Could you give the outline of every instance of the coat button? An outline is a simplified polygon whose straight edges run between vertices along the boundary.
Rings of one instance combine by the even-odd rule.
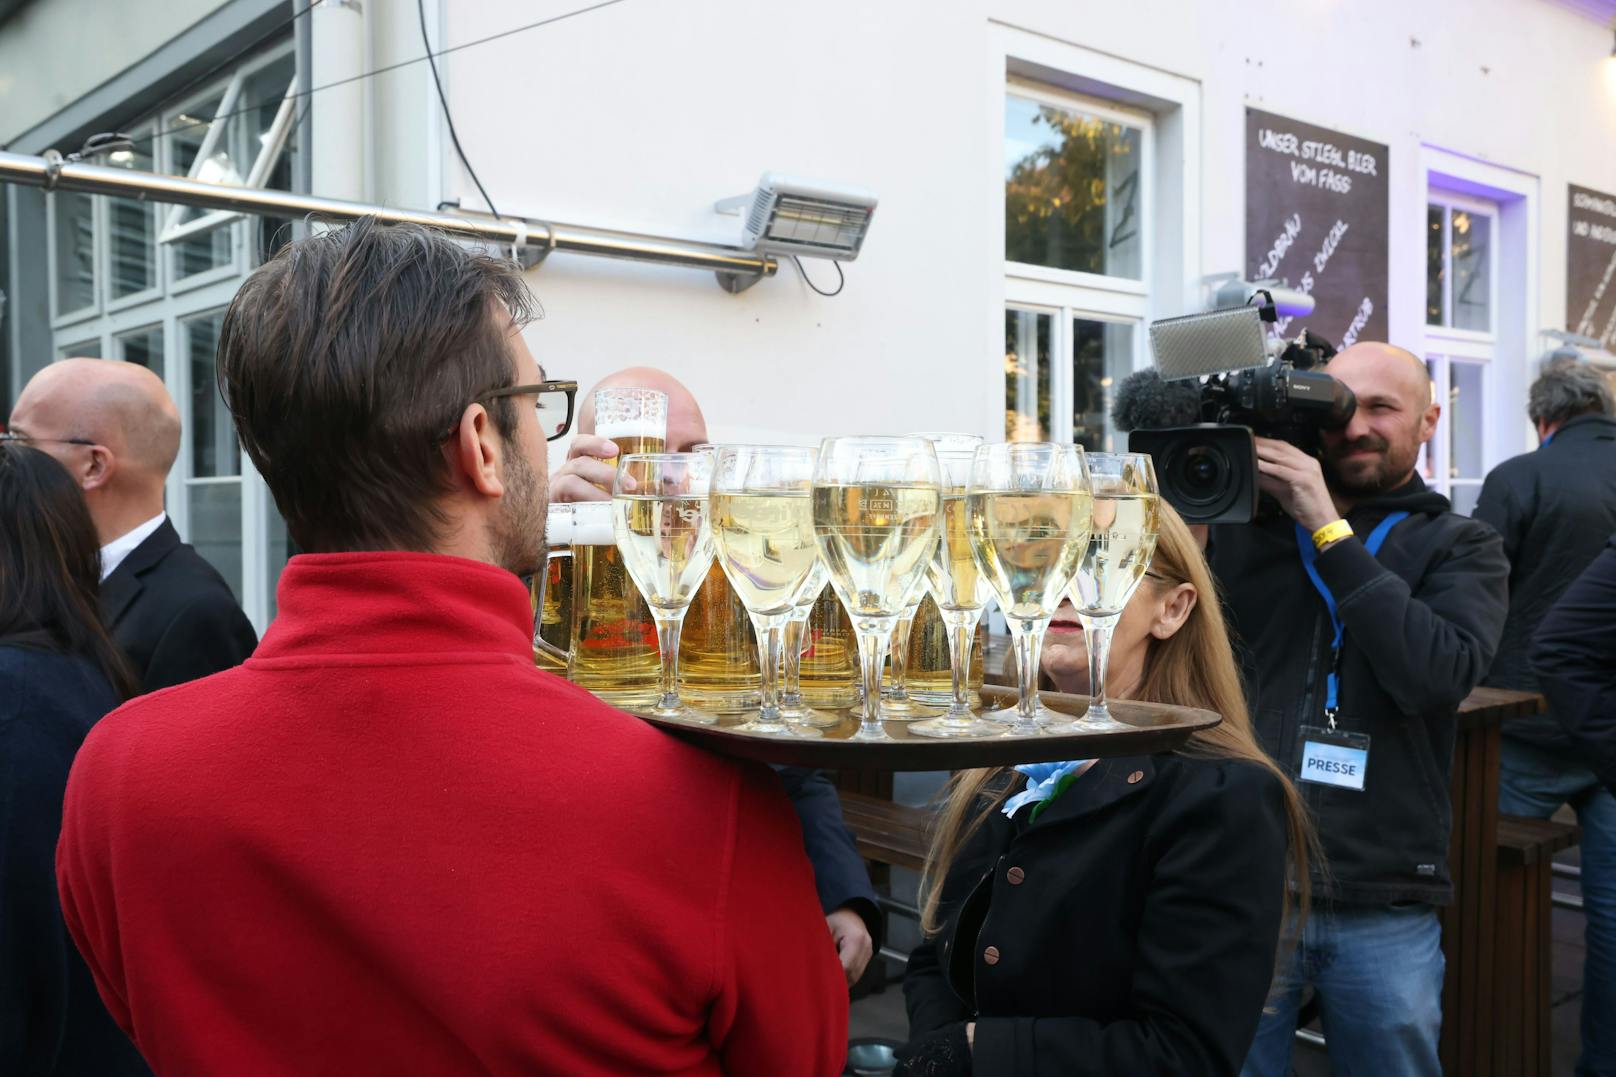
[[[1006,875],[1008,882],[1012,885],[1019,885],[1025,880],[1025,873],[1023,869],[1017,865],[1008,869]]]
[[[1127,782],[1130,784],[1136,784],[1142,780],[1144,776],[1143,771],[1136,770],[1127,777]]]
[[[989,946],[984,950],[983,957],[984,962],[988,965],[996,965],[1000,959],[1000,952],[995,946]]]

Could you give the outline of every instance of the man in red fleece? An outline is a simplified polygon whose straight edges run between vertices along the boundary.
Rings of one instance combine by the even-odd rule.
[[[65,917],[113,1015],[159,1074],[837,1074],[846,1049],[846,990],[820,915],[797,821],[772,774],[700,753],[532,666],[529,598],[517,577],[542,567],[546,439],[566,431],[571,384],[548,383],[519,335],[531,301],[515,269],[423,229],[362,222],[287,247],[246,282],[225,316],[217,362],[239,434],[302,551],[281,574],[278,618],[244,666],[135,700],[101,722],[82,747],[69,780],[57,866]]]

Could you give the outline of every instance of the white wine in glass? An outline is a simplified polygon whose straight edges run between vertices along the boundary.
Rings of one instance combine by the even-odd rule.
[[[1050,443],[1015,443],[982,447],[977,452],[967,496],[967,514],[973,554],[1011,629],[1017,659],[1020,692],[1017,704],[989,716],[1013,723],[1011,732],[1024,735],[1063,718],[1040,703],[1037,688],[1039,657],[1044,632],[1070,581],[1089,540],[1092,507],[1081,448]]]
[[[762,676],[761,705],[756,716],[736,728],[741,731],[819,737],[818,729],[786,721],[779,708],[781,639],[799,592],[817,562],[818,550],[814,526],[810,485],[817,454],[812,449],[790,446],[722,446],[718,452],[711,499],[713,530],[719,560],[736,594],[751,616],[756,630]]]
[[[711,470],[711,459],[697,454],[631,454],[622,458],[616,473],[612,506],[614,530],[623,564],[650,607],[656,624],[661,661],[660,693],[652,712],[656,716],[708,722],[715,720],[682,704],[678,697],[677,671],[680,630],[689,605],[712,563],[714,554],[707,499]]]
[[[879,720],[882,666],[896,621],[920,587],[939,538],[941,507],[937,458],[931,444],[923,439],[880,437],[828,438],[821,446],[813,484],[813,519],[820,552],[833,588],[845,607],[859,641],[864,698],[861,724],[855,739],[889,739]]]
[[[1071,597],[1082,623],[1089,656],[1091,703],[1086,713],[1075,722],[1054,726],[1050,732],[1107,732],[1133,728],[1114,719],[1108,709],[1106,680],[1112,632],[1121,614],[1149,568],[1158,537],[1159,502],[1152,462],[1147,454],[1088,454],[1089,479],[1093,497],[1093,534],[1071,583]]]

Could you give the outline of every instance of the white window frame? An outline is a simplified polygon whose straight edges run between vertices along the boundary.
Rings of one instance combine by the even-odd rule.
[[[1006,79],[1005,95],[1029,99],[1039,104],[1069,112],[1092,116],[1102,121],[1134,128],[1140,131],[1140,182],[1135,204],[1138,208],[1141,270],[1139,280],[1005,260],[1006,279],[1030,285],[1042,283],[1064,288],[1078,287],[1145,299],[1148,294],[1153,270],[1152,257],[1155,168],[1154,155],[1155,129],[1154,118],[1149,112],[1125,108],[1112,103],[1012,76]],[[1002,141],[998,160],[1003,161]],[[998,187],[1002,197],[1003,179]]]
[[[1433,187],[1428,193],[1427,204],[1444,207],[1442,243],[1444,317],[1451,321],[1454,315],[1453,290],[1455,278],[1452,261],[1451,221],[1452,211],[1457,210],[1489,219],[1488,267],[1488,307],[1490,328],[1485,331],[1464,329],[1443,325],[1426,325],[1426,339],[1440,339],[1451,342],[1481,344],[1491,347],[1496,341],[1499,316],[1499,248],[1501,243],[1500,210],[1496,202]]]

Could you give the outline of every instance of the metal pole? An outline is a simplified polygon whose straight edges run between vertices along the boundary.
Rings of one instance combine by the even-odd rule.
[[[295,219],[311,215],[332,220],[352,220],[371,215],[386,223],[412,223],[544,254],[557,251],[711,270],[744,284],[775,274],[779,265],[774,258],[720,245],[515,217],[471,218],[443,213],[391,208],[277,190],[220,185],[182,177],[81,163],[64,163],[58,159],[0,152],[0,181],[54,189]]]

